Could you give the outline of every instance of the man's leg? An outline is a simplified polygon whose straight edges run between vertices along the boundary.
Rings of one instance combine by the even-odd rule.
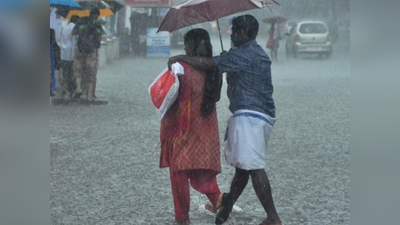
[[[232,195],[233,202],[236,202],[239,197],[240,196],[247,185],[249,178],[249,173],[248,171],[237,168],[236,169],[235,174],[231,184],[230,190],[230,194]]]
[[[92,101],[92,99],[94,88],[97,72],[97,52],[89,54],[88,53],[86,60],[86,91],[87,95],[86,96],[88,101]]]
[[[64,61],[63,72],[63,78],[65,82],[66,88],[66,90],[70,93],[70,97],[72,97],[72,95],[75,89],[75,85],[73,69],[73,61]]]
[[[96,87],[97,79],[97,75],[96,73],[96,77],[94,81],[93,96],[92,97],[93,99],[97,99],[96,92]]]
[[[235,174],[231,184],[230,191],[230,193],[225,193],[223,194],[222,203],[221,207],[216,216],[216,220],[215,222],[217,225],[222,224],[227,220],[234,204],[241,194],[245,188],[248,182],[249,178],[249,173],[248,171],[237,168],[236,169]]]
[[[63,60],[61,60],[60,62],[60,66],[61,82],[62,92],[63,98],[66,93],[68,87],[67,84],[67,61]]]
[[[265,220],[266,224],[279,224],[281,221],[276,210],[273,199],[272,194],[270,183],[267,175],[264,169],[259,169],[261,170],[253,170],[249,171],[249,172],[251,176],[254,189],[259,199],[267,214],[268,218]]]
[[[75,82],[76,84],[75,97],[79,98],[82,93],[81,84],[82,76],[84,65],[84,57],[82,53],[81,54],[77,47],[75,47],[75,57],[73,65],[74,75]]]

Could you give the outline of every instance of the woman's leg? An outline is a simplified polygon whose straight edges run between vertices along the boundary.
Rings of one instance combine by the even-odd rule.
[[[189,176],[187,171],[172,171],[170,167],[170,177],[173,197],[175,214],[175,219],[176,221],[180,221],[189,219],[190,201]]]
[[[194,170],[190,171],[190,176],[189,174],[190,182],[191,186],[196,190],[201,193],[206,195],[209,199],[212,205],[216,206],[219,197],[221,193],[218,186],[216,177],[217,173],[215,171],[209,170],[202,170],[198,169],[200,170]]]

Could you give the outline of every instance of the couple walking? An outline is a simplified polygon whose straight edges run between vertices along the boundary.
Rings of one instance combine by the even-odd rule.
[[[273,90],[271,79],[271,62],[268,56],[255,41],[258,31],[258,22],[252,15],[243,15],[235,18],[232,22],[232,30],[231,39],[235,48],[218,56],[212,57],[212,48],[207,30],[199,29],[190,30],[185,36],[185,49],[186,55],[181,55],[170,58],[168,63],[169,67],[177,61],[184,66],[184,75],[179,77],[181,84],[177,100],[162,119],[161,124],[161,148],[160,167],[169,167],[175,213],[176,224],[190,224],[189,214],[190,204],[190,190],[189,183],[196,190],[206,195],[210,201],[216,214],[215,224],[222,224],[228,219],[233,206],[238,199],[251,177],[255,191],[268,216],[261,224],[266,225],[282,225],[273,202],[269,181],[265,169],[265,150],[272,127],[275,121],[275,108],[272,96]],[[225,157],[228,163],[236,169],[229,192],[221,194],[216,177],[221,171],[219,134],[216,109],[216,103],[220,97],[223,72],[227,72],[228,92],[230,103],[229,109],[234,114],[229,118],[226,138]]]

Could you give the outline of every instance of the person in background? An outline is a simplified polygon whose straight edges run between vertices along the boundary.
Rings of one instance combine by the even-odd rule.
[[[61,57],[62,79],[63,95],[65,95],[67,90],[69,93],[69,98],[73,98],[73,93],[75,89],[74,75],[73,66],[74,61],[75,53],[76,38],[72,35],[72,31],[80,17],[76,16],[72,16],[69,22],[66,26],[61,29],[59,42],[61,50]]]
[[[94,81],[94,85],[92,98],[95,99],[97,99],[96,93],[97,81],[97,77]],[[106,21],[105,21],[101,19],[99,19],[100,25],[101,23],[102,28],[105,27],[106,23],[107,25]],[[103,32],[104,34],[104,30],[103,28]]]
[[[60,66],[60,48],[56,41],[54,28],[53,30],[50,27],[50,62],[51,60],[50,69],[50,96],[52,96],[56,95],[55,82],[55,76],[56,70],[59,70]]]
[[[189,214],[190,204],[190,189],[189,182],[194,189],[207,196],[214,208],[218,208],[222,200],[222,196],[217,183],[216,175],[221,172],[220,157],[220,149],[219,134],[216,107],[216,102],[219,101],[222,82],[222,76],[215,70],[205,72],[197,70],[186,64],[182,63],[184,70],[184,75],[180,76],[180,88],[178,97],[176,101],[166,113],[161,122],[161,129],[160,133],[161,145],[161,150],[160,167],[169,167],[174,205],[176,223],[180,225],[185,225],[190,224]],[[188,32],[185,36],[184,40],[186,55],[192,57],[212,57],[212,48],[209,35],[204,29],[195,29]]]
[[[231,40],[234,47],[218,56],[212,57],[192,57],[188,55],[179,55],[170,58],[168,64],[169,68],[174,62],[183,62],[198,70],[205,71],[212,71],[217,70],[221,73],[226,72],[228,87],[227,91],[230,102],[229,109],[233,114],[228,121],[228,125],[226,135],[225,158],[228,163],[235,168],[235,174],[232,180],[229,193],[223,193],[221,206],[217,213],[215,222],[217,225],[222,224],[228,219],[234,205],[246,187],[251,176],[254,190],[268,217],[259,225],[283,225],[274,205],[271,187],[265,168],[265,152],[275,120],[275,109],[271,71],[271,60],[256,40],[259,28],[258,20],[250,14],[233,18]]]
[[[96,83],[97,68],[98,56],[98,48],[100,48],[102,36],[104,32],[100,23],[98,20],[100,13],[99,9],[92,9],[88,18],[81,18],[77,23],[72,32],[72,35],[78,35],[77,47],[75,51],[75,58],[73,66],[74,68],[74,74],[76,85],[75,96],[79,98],[82,92],[81,86],[82,74],[85,73],[86,95],[86,100],[90,102],[93,100],[93,96],[94,86]]]
[[[278,23],[275,23],[273,22],[270,27],[269,34],[269,38],[266,47],[270,49],[270,53],[272,61],[273,60],[277,60],[278,58],[278,54],[279,42],[282,38],[281,36],[280,27]]]
[[[139,17],[138,13],[134,10],[133,9],[130,19],[130,23],[131,27],[130,34],[130,43],[132,51],[132,53],[134,56],[138,54],[139,50],[139,26],[140,20],[139,22]]]

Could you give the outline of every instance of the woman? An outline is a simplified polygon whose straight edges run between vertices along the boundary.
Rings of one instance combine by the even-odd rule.
[[[192,187],[196,190],[206,195],[216,209],[219,205],[221,193],[217,184],[216,175],[221,172],[220,157],[220,149],[218,125],[215,103],[219,100],[222,81],[222,77],[216,71],[204,72],[198,71],[185,64],[181,63],[184,68],[184,76],[179,76],[180,82],[180,88],[178,98],[165,115],[161,122],[161,147],[160,168],[169,167],[175,213],[175,219],[177,223],[183,225],[190,224],[189,216],[190,198],[190,193],[189,180]],[[186,55],[190,56],[207,57],[212,57],[212,48],[209,35],[204,29],[193,29],[186,34],[184,40]]]
[[[273,22],[271,25],[269,32],[269,38],[266,47],[270,49],[270,53],[272,61],[273,60],[277,60],[277,53],[279,46],[279,42],[281,38],[280,30],[279,28],[279,24],[277,24]]]

